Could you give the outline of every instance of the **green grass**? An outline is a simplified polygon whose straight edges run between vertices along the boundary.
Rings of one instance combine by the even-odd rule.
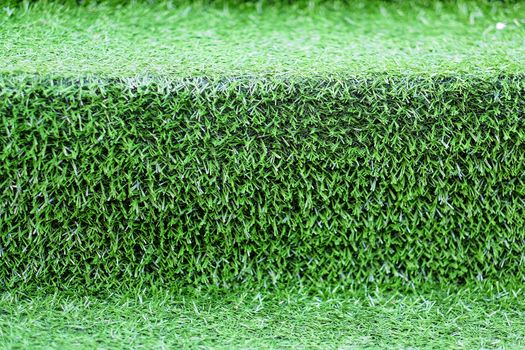
[[[522,296],[525,255],[525,4],[521,2],[449,1],[384,2],[372,1],[285,4],[164,2],[152,6],[140,1],[126,7],[110,2],[77,6],[41,1],[31,5],[4,6],[0,18],[0,347],[9,349],[86,348],[306,348],[404,348],[517,349],[525,347],[525,302]],[[362,292],[363,287],[378,284],[400,290]],[[167,293],[163,287],[197,286],[197,290]],[[430,281],[454,286],[450,288],[420,289]],[[484,280],[484,288],[460,287],[456,284]],[[208,291],[243,284],[247,290]],[[517,288],[502,288],[497,282],[512,280]],[[336,289],[332,292],[312,292],[312,288]],[[282,288],[304,284],[305,290]],[[504,29],[496,30],[497,22],[507,23]]]
[[[163,2],[154,6],[141,1],[125,7],[112,4],[73,6],[44,1],[3,11],[0,26],[0,233],[0,290],[24,284],[78,287],[94,290],[110,285],[190,284],[197,286],[245,284],[278,285],[282,283],[335,284],[458,282],[480,280],[525,279],[525,71],[523,2],[365,2],[260,6],[223,1],[213,5]],[[495,28],[499,21],[507,24],[503,31]]]
[[[0,293],[0,348],[11,349],[188,349],[448,349],[522,349],[525,345],[525,302],[521,296],[524,291],[517,289],[495,288],[491,291],[463,287],[449,290],[413,292],[409,293],[371,291],[366,293],[361,292],[309,293],[299,290],[292,290],[269,293],[249,291],[174,293],[160,292],[141,294],[115,294],[105,298],[79,296],[69,293],[34,294],[26,296],[11,292]]]
[[[187,2],[161,2],[156,5],[147,5],[142,2],[127,6],[99,5],[69,6],[43,1],[27,7],[7,7],[0,15],[0,74],[26,73],[31,74],[75,77],[88,75],[122,77],[146,75],[168,77],[192,76],[219,77],[272,75],[288,78],[295,76],[341,75],[352,76],[376,72],[429,75],[523,73],[525,65],[525,4],[521,2],[510,3],[475,1],[442,2],[434,1],[385,2],[375,1],[352,1],[350,6],[335,1],[323,4],[300,2],[294,5],[265,5],[250,3],[242,5],[226,2],[210,5]],[[498,21],[508,24],[504,30],[495,30]]]

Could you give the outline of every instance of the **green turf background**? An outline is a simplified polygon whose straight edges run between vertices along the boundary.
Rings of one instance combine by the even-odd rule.
[[[243,77],[288,79],[297,78],[316,79],[339,76],[343,79],[378,75],[453,76],[517,75],[525,72],[525,2],[509,5],[480,1],[436,2],[421,1],[398,3],[360,0],[345,4],[337,1],[324,4],[298,2],[292,5],[216,4],[211,5],[189,2],[166,2],[150,5],[139,2],[126,6],[114,6],[105,3],[97,6],[67,6],[54,3],[38,3],[27,8],[14,8],[12,14],[0,13],[0,75],[36,75],[54,78],[112,78],[161,77],[168,80],[190,77],[224,79]],[[507,23],[504,30],[495,29],[498,22]]]

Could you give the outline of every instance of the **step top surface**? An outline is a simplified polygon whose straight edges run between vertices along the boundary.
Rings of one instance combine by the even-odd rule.
[[[37,3],[28,8],[4,8],[0,16],[0,75],[22,74],[66,77],[79,76],[130,77],[136,76],[187,77],[277,76],[294,77],[332,75],[363,75],[380,73],[425,75],[484,74],[518,74],[525,71],[525,3],[508,4],[460,1],[456,3],[398,4],[375,2],[357,2],[347,5],[336,3],[262,6],[255,4],[241,5],[161,4],[104,5],[76,7],[49,3]]]

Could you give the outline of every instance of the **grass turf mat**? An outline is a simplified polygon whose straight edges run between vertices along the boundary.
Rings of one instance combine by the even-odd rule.
[[[525,305],[520,290],[499,288],[489,292],[473,288],[461,288],[453,290],[415,293],[367,292],[308,293],[296,290],[267,293],[246,292],[174,294],[163,292],[143,294],[114,295],[105,298],[83,297],[66,293],[39,294],[28,296],[7,292],[0,295],[0,347],[12,349],[81,349],[85,348],[140,349],[182,348],[189,349],[355,349],[371,348],[434,349],[516,349],[525,347]]]
[[[525,4],[475,1],[442,2],[436,1],[385,2],[373,1],[354,1],[349,6],[335,1],[322,4],[302,2],[294,5],[232,4],[224,1],[214,5],[191,2],[162,2],[156,5],[137,4],[126,6],[112,6],[104,3],[97,6],[68,6],[45,1],[26,7],[14,7],[0,15],[0,40],[2,51],[0,55],[0,73],[32,73],[56,76],[102,75],[120,78],[134,75],[224,77],[252,75],[311,76],[342,74],[351,75],[376,72],[453,75],[463,72],[483,74],[522,73],[525,65]],[[495,29],[498,22],[507,24],[503,31]]]
[[[514,278],[523,281],[525,255],[525,190],[523,36],[522,4],[471,2],[420,2],[416,5],[358,2],[351,5],[278,5],[274,7],[210,5],[174,6],[137,4],[123,7],[107,5],[74,7],[41,2],[27,8],[17,7],[1,19],[0,89],[1,143],[0,288],[7,289],[29,284],[98,288],[126,283],[140,286],[158,283],[207,285],[303,283],[322,284],[457,282]],[[508,23],[503,30],[494,29],[496,21]]]

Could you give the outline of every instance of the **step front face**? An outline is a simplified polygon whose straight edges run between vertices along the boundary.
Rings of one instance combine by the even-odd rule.
[[[2,289],[19,284],[88,285],[146,284],[153,282],[202,285],[243,283],[332,282],[347,284],[377,282],[386,283],[459,282],[478,279],[523,278],[525,235],[524,114],[523,33],[520,4],[422,5],[407,7],[379,3],[372,5],[277,6],[266,8],[248,5],[233,8],[199,5],[170,8],[166,5],[72,7],[35,5],[24,13],[20,7],[9,17],[2,18],[0,35],[7,49],[0,54],[0,102],[2,158],[0,165],[0,277]]]

